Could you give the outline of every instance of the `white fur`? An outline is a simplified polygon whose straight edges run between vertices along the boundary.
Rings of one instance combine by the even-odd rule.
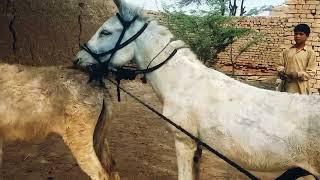
[[[320,97],[283,93],[259,89],[239,82],[219,72],[204,66],[188,48],[178,50],[175,56],[161,68],[146,75],[149,81],[163,104],[163,114],[214,148],[249,171],[256,172],[258,176],[266,172],[276,175],[292,167],[301,167],[318,176],[320,175],[320,139]],[[118,51],[112,62],[114,66],[126,64],[132,59],[138,64],[139,68],[146,68],[151,60],[170,40],[173,36],[166,28],[151,21],[147,29],[133,42],[125,48]],[[179,175],[179,180],[190,180],[195,178],[193,157],[196,145],[191,139],[182,134],[177,129],[172,128],[175,138]],[[102,28],[114,33],[103,39],[95,39],[96,35],[90,40],[89,45],[98,50],[102,47],[109,49],[113,47],[118,37],[122,27],[116,17],[112,17],[103,24]],[[150,67],[154,66],[165,60],[174,49],[185,46],[182,41],[174,41],[153,61]],[[131,37],[146,23],[140,18],[128,30],[123,41]],[[127,12],[133,8],[117,0],[121,12]],[[90,61],[90,57],[78,56],[84,62]],[[130,16],[135,13],[131,11],[127,14],[121,14],[125,17]]]

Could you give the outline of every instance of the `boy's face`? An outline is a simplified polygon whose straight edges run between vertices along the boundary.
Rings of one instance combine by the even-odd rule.
[[[294,32],[294,39],[296,43],[297,44],[301,44],[305,43],[308,37],[304,32]]]

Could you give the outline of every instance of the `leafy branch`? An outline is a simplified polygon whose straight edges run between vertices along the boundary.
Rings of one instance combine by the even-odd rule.
[[[224,50],[229,44],[233,43],[234,39],[247,35],[252,31],[249,29],[236,27],[231,18],[230,17],[222,16],[216,12],[212,12],[201,16],[197,15],[188,15],[180,11],[176,11],[172,12],[167,11],[165,14],[167,22],[166,23],[168,27],[171,31],[176,37],[185,41],[198,56],[205,63],[209,61],[212,62],[211,59],[216,59],[217,55]]]

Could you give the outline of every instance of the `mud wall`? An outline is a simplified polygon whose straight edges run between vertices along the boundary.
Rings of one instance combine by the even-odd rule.
[[[114,13],[116,9],[111,0],[92,0],[88,1],[82,0],[52,0],[48,1],[40,0],[1,0],[0,5],[0,61],[4,62],[25,64],[32,65],[53,65],[70,64],[70,62],[79,48],[79,44],[88,40],[96,30],[110,15]]]

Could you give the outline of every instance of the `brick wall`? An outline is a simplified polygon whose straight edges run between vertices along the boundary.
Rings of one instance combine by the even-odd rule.
[[[271,18],[263,17],[246,17],[244,18],[240,18],[236,20],[238,26],[248,28],[259,33],[240,38],[234,43],[226,48],[226,50],[218,55],[218,59],[214,67],[228,73],[232,72],[231,55],[234,62],[235,74],[247,74],[252,75],[256,74],[263,75],[271,75],[275,74],[276,68],[276,61],[284,46],[285,37],[284,36],[286,32],[285,27],[288,19],[276,17]],[[244,47],[249,43],[253,41],[255,42],[248,50],[244,52],[239,55],[240,49]],[[255,41],[254,40],[254,36],[258,37],[261,36],[258,41]]]

